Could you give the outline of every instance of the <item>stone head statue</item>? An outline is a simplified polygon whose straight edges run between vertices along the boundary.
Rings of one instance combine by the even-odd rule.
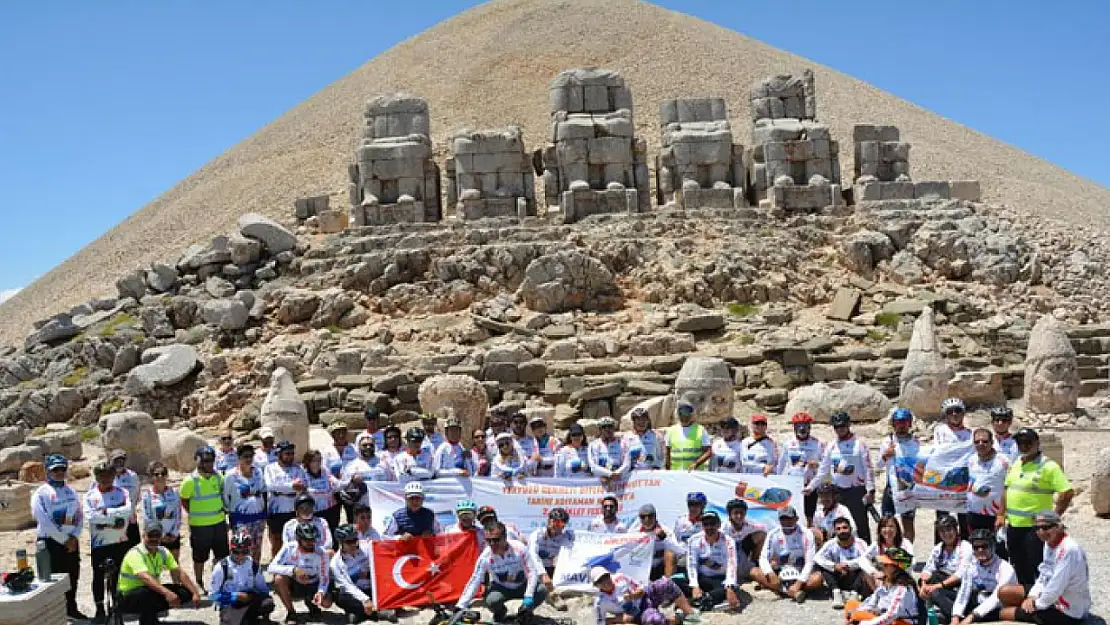
[[[733,383],[726,362],[720,358],[700,357],[691,357],[686,359],[677,377],[674,388],[676,421],[681,422],[688,417],[693,422],[705,424],[718,422],[731,416],[733,408]]]
[[[1026,410],[1033,413],[1058,414],[1074,412],[1077,406],[1080,384],[1076,353],[1061,324],[1051,315],[1040,318],[1030,334],[1025,362],[1024,385],[1024,402]]]
[[[932,307],[925,307],[920,316],[916,319],[906,359],[900,375],[900,392],[899,405],[910,409],[915,415],[927,417],[941,415],[941,403],[947,396],[948,390],[949,370],[940,352],[935,331],[933,312]]]
[[[463,439],[468,445],[474,429],[480,427],[489,407],[487,394],[482,384],[470,376],[450,374],[431,376],[420,385],[418,396],[422,411],[434,414],[438,417],[454,416],[460,420],[463,431]]]

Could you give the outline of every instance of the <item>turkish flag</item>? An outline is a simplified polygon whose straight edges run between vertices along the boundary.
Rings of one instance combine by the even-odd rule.
[[[374,600],[378,609],[393,609],[431,604],[430,592],[436,603],[451,604],[457,601],[474,570],[479,553],[476,536],[469,532],[425,537],[416,537],[404,540],[381,540],[371,542],[371,574]]]

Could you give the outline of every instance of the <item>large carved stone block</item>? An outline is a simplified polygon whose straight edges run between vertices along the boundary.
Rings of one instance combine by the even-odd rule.
[[[552,131],[548,144],[535,151],[533,159],[535,174],[543,177],[548,210],[562,210],[565,222],[573,222],[591,214],[609,212],[643,212],[650,208],[649,177],[646,156],[646,143],[634,136],[631,93],[620,74],[611,70],[589,68],[566,70],[557,76],[551,86],[551,109]]]
[[[452,416],[458,417],[462,423],[463,431],[463,440],[469,444],[474,430],[480,427],[489,407],[489,400],[485,389],[479,381],[472,377],[464,375],[445,374],[430,377],[420,385],[418,395],[420,406],[424,412],[433,414],[442,419]]]
[[[1059,321],[1049,315],[1038,321],[1030,334],[1025,361],[1024,384],[1024,405],[1027,412],[1046,414],[1060,414],[1074,412],[1077,406],[1080,389],[1080,381],[1076,353]]]
[[[477,131],[464,130],[457,132],[451,141],[453,155],[447,159],[445,168],[448,185],[446,196],[448,206],[455,207],[458,217],[465,219],[476,219],[486,217],[515,217],[536,216],[534,181],[531,159],[525,153],[521,129],[515,125],[505,129]]]
[[[695,422],[704,424],[717,423],[731,416],[734,402],[733,380],[729,372],[727,363],[723,359],[707,357],[689,357],[685,361],[675,381],[674,392],[676,410],[685,406],[692,409]]]
[[[279,367],[271,375],[270,387],[260,410],[260,426],[271,428],[277,441],[288,440],[294,443],[296,452],[302,454],[309,449],[309,423],[307,406],[301,398],[292,375],[287,369]]]
[[[939,348],[936,336],[933,311],[931,307],[925,307],[919,317],[915,320],[909,348],[900,377],[900,390],[899,405],[909,409],[916,415],[922,417],[934,417],[942,415],[941,404],[948,395],[948,383],[951,376]]]
[[[719,98],[665,100],[660,110],[662,140],[661,151],[656,164],[657,188],[657,202],[661,205],[681,206],[687,208],[737,208],[746,206],[745,190],[747,175],[743,146],[734,143],[724,100]]]

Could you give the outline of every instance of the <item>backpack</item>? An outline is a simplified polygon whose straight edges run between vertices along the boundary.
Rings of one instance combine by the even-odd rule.
[[[223,585],[225,585],[230,578],[230,569],[228,561],[231,557],[228,556],[220,560],[220,564],[223,574],[223,582],[220,589],[216,589],[218,593],[223,591]],[[258,562],[252,561],[252,574],[256,577],[260,570],[260,565]]]

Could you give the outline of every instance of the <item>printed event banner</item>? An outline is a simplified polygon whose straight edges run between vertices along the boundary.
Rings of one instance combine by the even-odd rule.
[[[670,526],[686,512],[685,497],[688,492],[703,492],[708,500],[707,510],[717,511],[724,520],[727,516],[725,506],[730,499],[740,497],[749,504],[748,519],[773,526],[777,524],[777,510],[791,504],[801,513],[803,509],[802,480],[800,476],[734,474],[659,470],[655,471],[634,471],[627,480],[606,489],[598,479],[535,478],[511,482],[486,478],[440,478],[424,481],[425,506],[433,510],[444,527],[455,522],[455,503],[462,498],[472,498],[479,506],[490,505],[496,509],[500,520],[517,528],[525,537],[531,529],[546,525],[546,515],[553,507],[564,507],[571,515],[571,528],[585,532],[590,521],[601,514],[600,499],[608,493],[617,496],[620,505],[618,516],[627,526],[636,522],[639,508],[645,504],[654,504],[661,523]],[[369,496],[375,527],[383,529],[387,517],[404,505],[403,484],[396,482],[369,482]]]
[[[569,550],[560,550],[552,580],[556,588],[582,592],[597,592],[587,576],[593,566],[601,566],[613,573],[618,572],[644,585],[649,582],[654,546],[651,535],[643,533],[617,534],[605,534],[575,531],[575,544]]]
[[[896,455],[891,464],[896,476],[892,481],[892,493],[896,511],[900,514],[921,507],[950,512],[963,512],[967,504],[967,493],[970,481],[969,461],[975,452],[971,442],[921,446],[916,455]]]

